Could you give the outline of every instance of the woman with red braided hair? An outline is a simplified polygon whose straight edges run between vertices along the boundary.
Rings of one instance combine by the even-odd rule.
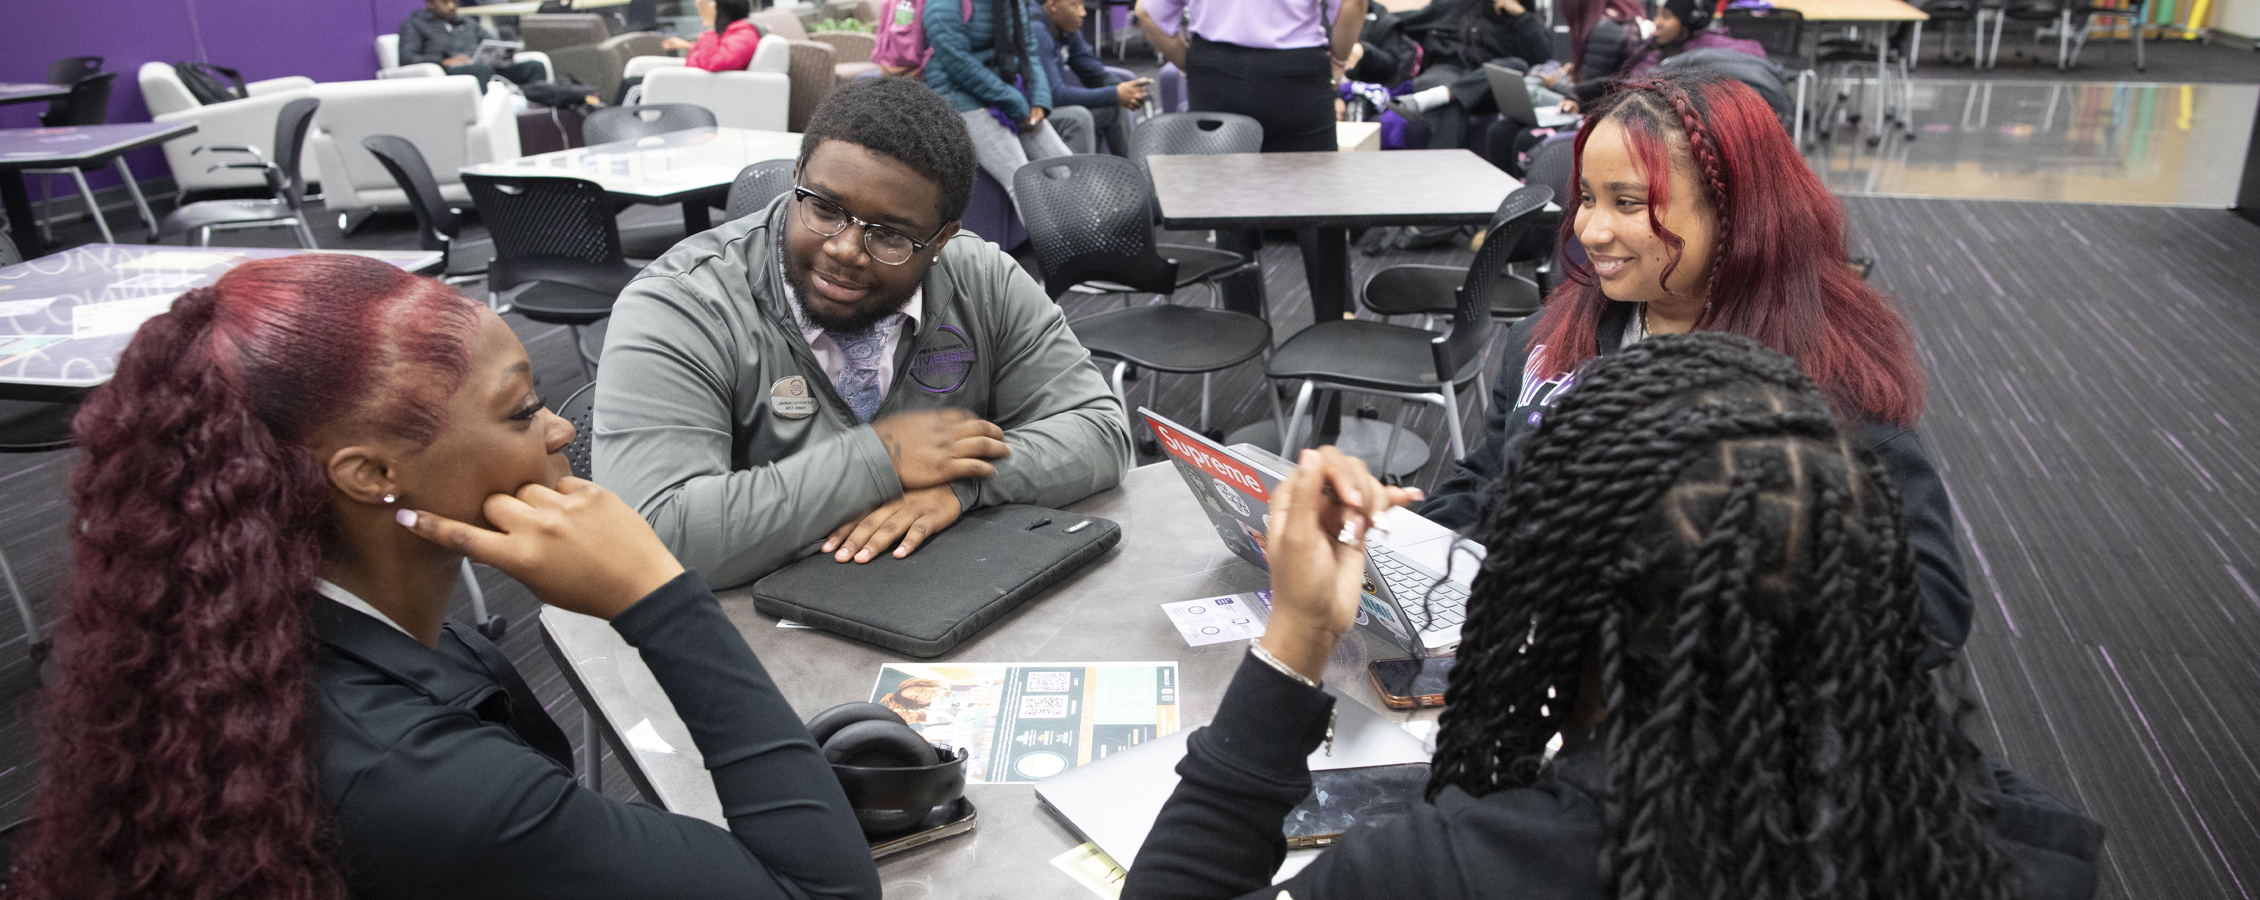
[[[1484,491],[1518,463],[1517,448],[1582,365],[1653,335],[1705,330],[1742,334],[1794,359],[1823,390],[1860,444],[1883,461],[1902,497],[1924,605],[1929,664],[1939,665],[1956,654],[1968,635],[1973,606],[1957,547],[1950,499],[1915,430],[1925,389],[1908,326],[1888,298],[1856,275],[1848,260],[1843,210],[1803,160],[1767,104],[1748,86],[1698,69],[1626,83],[1597,107],[1576,140],[1571,183],[1577,207],[1564,221],[1559,244],[1579,243],[1588,261],[1573,262],[1540,313],[1515,324],[1506,335],[1486,417],[1486,440],[1455,466],[1419,513],[1463,532],[1481,520]]]
[[[566,474],[573,427],[543,407],[524,348],[500,317],[442,284],[361,256],[316,254],[244,263],[143,325],[75,420],[85,459],[71,480],[75,574],[57,641],[62,678],[44,696],[43,765],[34,821],[18,852],[8,897],[62,900],[593,897],[873,898],[880,884],[856,820],[821,753],[695,572],[686,572],[634,510],[609,491]],[[717,786],[729,828],[605,797],[574,782],[570,746],[503,655],[475,631],[445,622],[448,601],[464,556],[502,569],[550,605],[606,619],[642,656],[683,716]]]
[[[1129,869],[1122,900],[1465,900],[1532,897],[1607,900],[2080,900],[2095,894],[2103,828],[1980,753],[1957,721],[1972,706],[1957,685],[1922,665],[1921,609],[1896,490],[1882,466],[1845,431],[1824,395],[1793,361],[1742,336],[1703,332],[1656,336],[1598,360],[1528,437],[1524,460],[1496,485],[1478,536],[1490,550],[1474,580],[1424,797],[1402,798],[1400,812],[1366,815],[1298,873],[1272,883],[1286,851],[1282,821],[1312,791],[1311,764],[1329,744],[1336,697],[1318,688],[1334,650],[1359,614],[1366,528],[1382,510],[1414,495],[1379,485],[1358,461],[1333,450],[1306,451],[1294,475],[1270,496],[1271,615],[1209,723],[1188,736],[1177,784]]]

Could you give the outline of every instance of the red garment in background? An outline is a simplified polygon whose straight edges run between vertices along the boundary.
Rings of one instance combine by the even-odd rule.
[[[693,48],[689,51],[686,64],[690,67],[711,71],[743,70],[750,62],[760,39],[760,34],[749,20],[741,19],[732,23],[722,32],[707,31],[701,34]]]

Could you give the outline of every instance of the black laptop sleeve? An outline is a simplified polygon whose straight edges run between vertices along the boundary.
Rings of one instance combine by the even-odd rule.
[[[897,559],[889,552],[865,564],[839,563],[821,553],[802,559],[753,583],[755,610],[918,658],[929,658],[944,654],[1038,593],[1095,561],[1121,539],[1118,523],[1101,518],[1024,505],[1006,505],[969,512],[906,558]],[[1087,521],[1089,525],[1070,535],[1066,530]]]

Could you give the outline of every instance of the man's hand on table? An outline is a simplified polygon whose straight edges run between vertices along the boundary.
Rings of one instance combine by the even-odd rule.
[[[920,546],[928,537],[952,524],[961,514],[961,506],[951,485],[943,485],[907,491],[899,498],[881,506],[859,519],[843,524],[829,536],[823,546],[824,552],[833,553],[836,562],[867,563],[894,545],[893,555],[898,559],[906,557]]]
[[[986,460],[1010,457],[1001,427],[955,407],[893,414],[874,421],[871,426],[884,445],[905,493],[946,484],[962,478],[986,478],[995,474],[995,467]]]

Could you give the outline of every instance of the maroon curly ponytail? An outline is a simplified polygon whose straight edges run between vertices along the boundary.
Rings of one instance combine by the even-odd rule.
[[[34,827],[20,855],[12,894],[31,898],[341,898],[346,895],[309,753],[312,658],[307,612],[328,526],[330,488],[321,463],[301,442],[334,425],[428,443],[445,426],[442,403],[466,378],[478,307],[449,288],[371,259],[322,253],[247,263],[183,297],[136,332],[109,384],[93,392],[75,422],[86,458],[71,481],[76,574],[57,636],[62,677],[44,699],[43,769]]]

